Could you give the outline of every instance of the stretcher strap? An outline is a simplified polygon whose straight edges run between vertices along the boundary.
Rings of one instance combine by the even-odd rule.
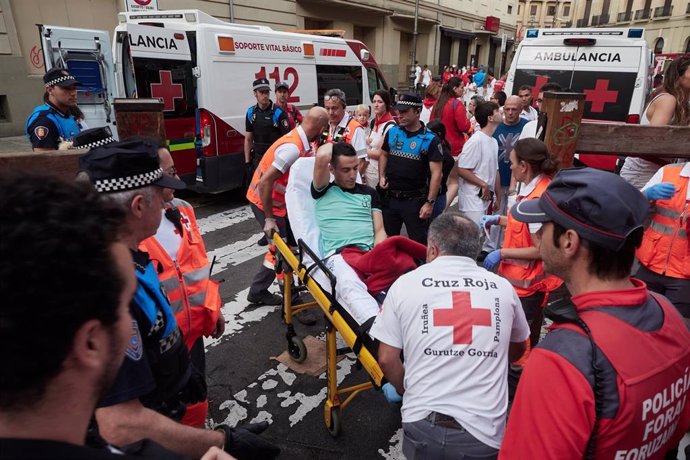
[[[377,316],[373,316],[359,326],[356,331],[356,339],[353,345],[352,349],[355,354],[358,355],[362,347],[362,343],[365,336],[369,331],[373,324]]]

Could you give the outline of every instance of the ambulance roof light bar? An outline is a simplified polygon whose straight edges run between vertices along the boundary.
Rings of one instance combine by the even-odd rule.
[[[561,36],[565,35],[572,36],[623,36],[624,31],[620,30],[573,30],[563,29],[558,31],[548,30],[541,31],[543,36]]]

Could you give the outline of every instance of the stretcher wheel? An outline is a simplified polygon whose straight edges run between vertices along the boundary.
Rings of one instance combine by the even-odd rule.
[[[301,337],[297,336],[294,336],[289,339],[288,346],[288,352],[293,361],[300,363],[304,362],[307,357],[307,349]]]
[[[330,424],[327,425],[327,429],[329,433],[332,437],[336,437],[340,434],[342,426],[341,421],[340,407],[335,407],[330,409]]]

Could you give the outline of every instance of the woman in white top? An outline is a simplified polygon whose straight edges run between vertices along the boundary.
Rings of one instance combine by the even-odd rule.
[[[662,90],[652,98],[641,118],[640,125],[662,126],[669,125],[686,126],[690,125],[690,57],[682,57],[673,61],[665,72]],[[636,157],[627,157],[619,175],[631,184],[640,189],[646,184],[660,167],[669,162],[660,159],[655,162]]]
[[[367,185],[374,188],[379,182],[379,176],[378,161],[381,154],[381,149],[385,135],[389,128],[396,124],[394,119],[390,112],[391,101],[390,94],[384,90],[378,90],[373,93],[372,102],[374,116],[370,124],[371,131],[366,140],[367,146],[367,166],[364,179]]]

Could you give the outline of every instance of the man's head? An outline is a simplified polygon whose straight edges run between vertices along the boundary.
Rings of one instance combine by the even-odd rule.
[[[159,144],[148,139],[138,138],[131,138],[126,140],[112,143],[93,149],[80,158],[80,168],[97,191],[108,194],[109,198],[119,204],[126,213],[126,238],[133,250],[144,239],[155,234],[160,224],[164,199],[163,192],[164,188],[177,189],[184,189],[185,183],[164,173],[159,160]]]
[[[57,68],[53,68],[44,75],[43,79],[49,102],[64,112],[71,107],[77,107],[77,86],[79,82],[65,69]]]
[[[496,103],[499,107],[503,107],[506,103],[507,97],[506,93],[502,91],[495,91],[490,98],[490,101]]]
[[[541,107],[544,97],[544,93],[549,92],[561,92],[562,88],[560,84],[556,82],[549,82],[541,86],[539,90],[537,99],[535,102],[537,110],[541,111]]]
[[[301,126],[305,133],[307,139],[311,142],[317,139],[322,132],[326,129],[329,120],[328,113],[324,108],[316,106],[311,108],[304,117]]]
[[[128,306],[136,287],[131,257],[120,236],[124,213],[86,184],[68,183],[51,176],[31,173],[5,173],[0,176],[0,211],[3,215],[2,236],[0,240],[0,293],[2,300],[0,307],[0,413],[40,410],[43,402],[61,403],[75,395],[94,404],[112,382],[122,362],[132,327]]]
[[[522,106],[522,110],[528,110],[531,105],[532,101],[532,88],[528,85],[524,85],[519,88],[518,95],[521,101]]]
[[[428,234],[427,255],[427,263],[440,256],[461,256],[476,259],[479,253],[480,247],[480,237],[478,225],[460,213],[456,212],[446,212],[437,217],[430,225]]]
[[[413,128],[418,125],[423,104],[421,98],[415,94],[403,94],[399,99],[395,107],[399,114],[398,125],[404,128]]]
[[[539,200],[523,200],[511,209],[511,214],[516,220],[527,223],[542,222],[540,251],[545,270],[562,278],[567,282],[585,275],[608,281],[624,279],[629,276],[636,249],[642,241],[644,221],[648,210],[647,200],[637,189],[615,174],[590,168],[560,170]]]
[[[265,78],[261,78],[253,81],[253,89],[254,95],[259,106],[264,107],[268,106],[270,102],[270,86],[268,80]]]
[[[158,155],[161,169],[162,169],[164,174],[175,179],[180,180],[170,152],[165,145],[158,145]],[[165,187],[166,188],[162,188],[163,201],[167,203],[173,200],[174,196],[174,189]]]
[[[334,88],[327,91],[324,96],[324,106],[328,113],[330,124],[336,125],[341,122],[344,116],[347,105],[346,95],[342,90]]]
[[[333,144],[331,161],[329,169],[334,176],[336,184],[341,188],[349,190],[355,187],[358,172],[359,160],[357,156],[356,151],[352,145],[344,142],[338,142]]]
[[[506,125],[510,126],[514,125],[518,123],[520,119],[520,114],[522,110],[522,99],[518,96],[512,95],[507,98],[504,106],[503,107],[503,120]]]
[[[485,127],[489,124],[496,126],[501,123],[502,119],[499,109],[498,105],[493,102],[480,102],[475,109],[474,115],[476,120],[479,124],[481,128]]]
[[[289,85],[285,82],[278,82],[275,86],[275,91],[276,101],[279,105],[284,106],[287,104],[287,100],[289,95]]]

